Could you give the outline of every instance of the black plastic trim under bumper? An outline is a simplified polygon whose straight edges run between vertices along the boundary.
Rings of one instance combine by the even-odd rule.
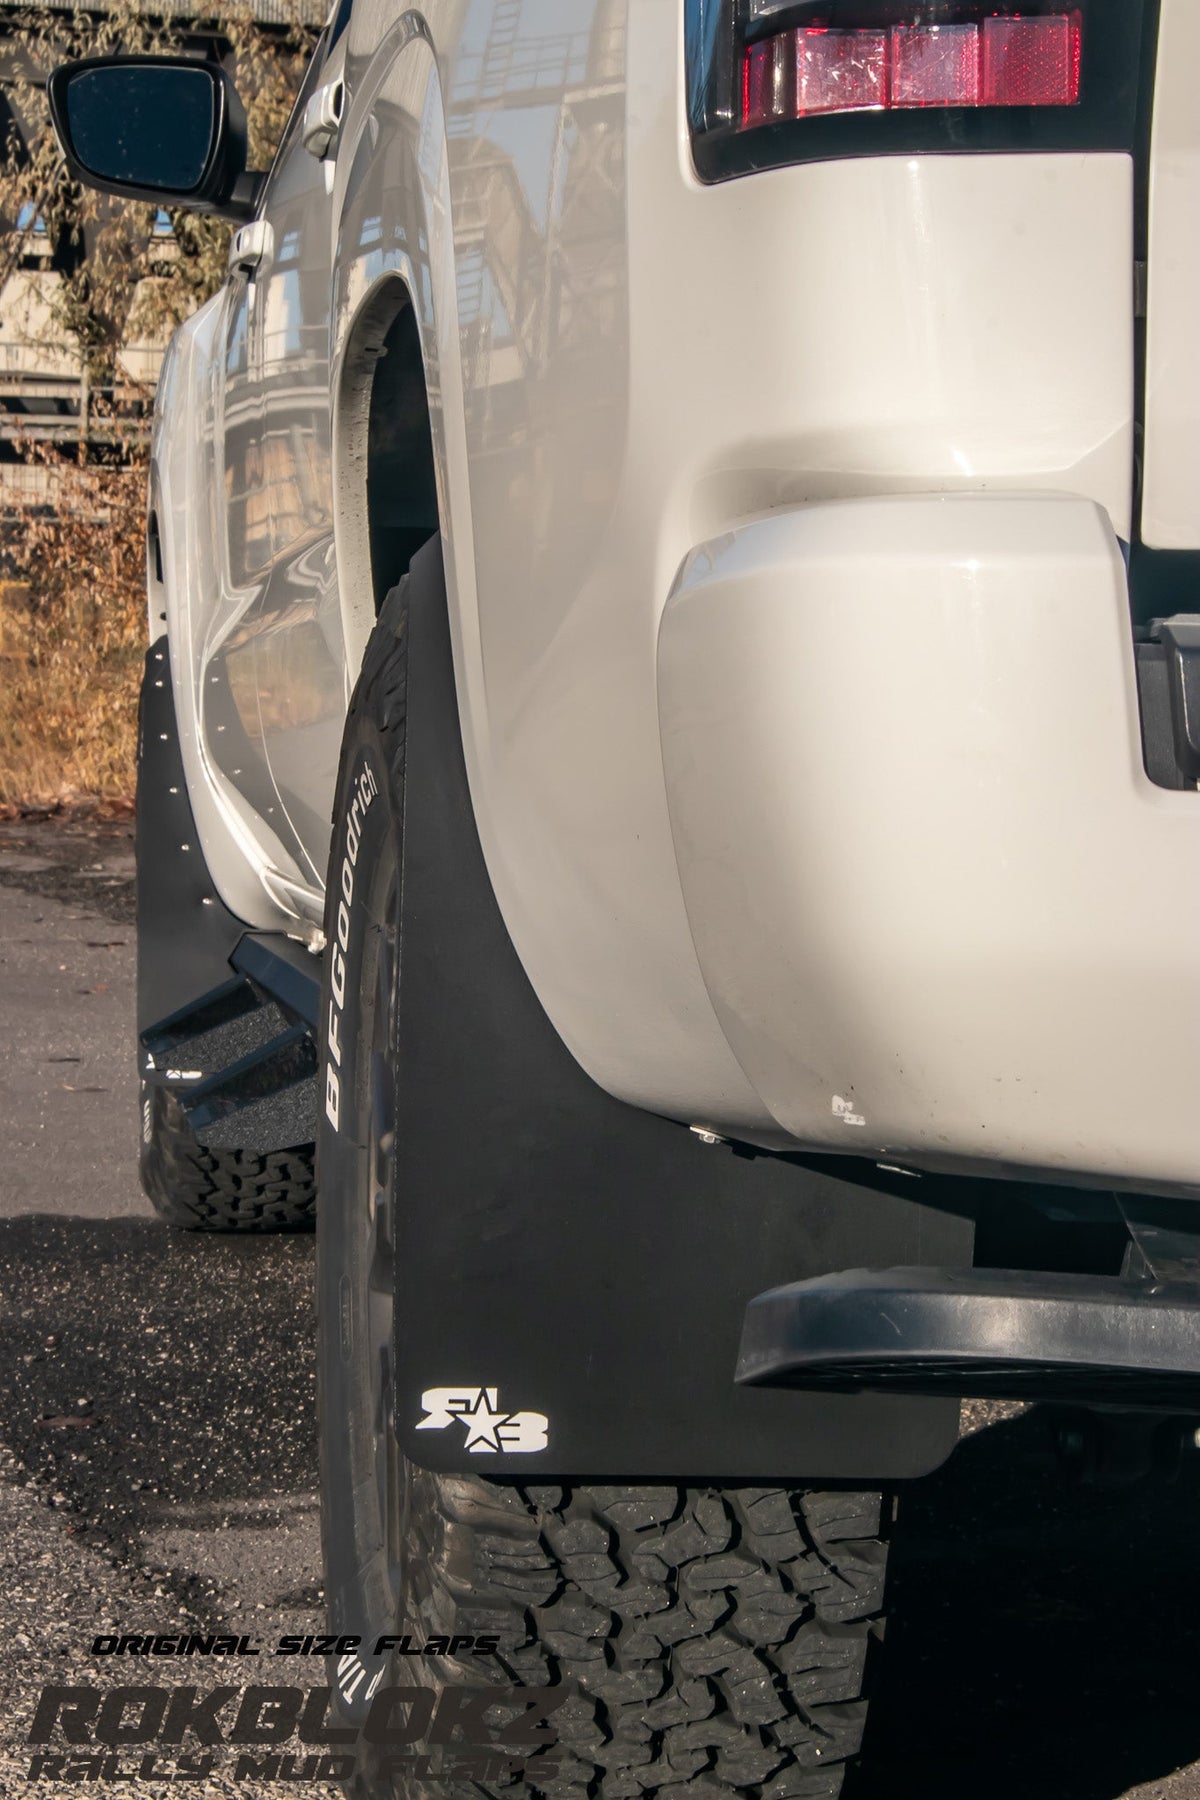
[[[1100,1276],[1003,1270],[910,1268],[838,1271],[761,1293],[747,1307],[737,1371],[739,1384],[836,1391],[948,1394],[1200,1411],[1200,1287],[1182,1282],[1139,1282]]]

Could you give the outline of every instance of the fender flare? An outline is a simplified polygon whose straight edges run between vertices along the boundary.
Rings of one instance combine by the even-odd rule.
[[[367,502],[367,434],[374,365],[389,329],[405,305],[413,309],[421,348],[437,477],[438,506],[447,553],[447,577],[459,616],[475,616],[474,559],[461,365],[447,135],[440,76],[427,26],[418,13],[409,10],[385,34],[355,95],[344,131],[334,198],[335,245],[330,348],[335,536],[348,682],[353,686],[374,623]]]

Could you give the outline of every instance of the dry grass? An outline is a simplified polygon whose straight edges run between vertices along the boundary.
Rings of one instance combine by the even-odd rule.
[[[147,632],[144,575],[145,465],[140,461],[116,468],[82,463],[63,466],[57,509],[51,518],[26,505],[7,555],[10,578],[0,589],[0,803],[51,805],[93,797],[109,800],[133,797],[135,779],[137,694]]]
[[[121,466],[54,465],[63,491],[53,520],[26,506],[13,540],[4,542],[0,573],[10,578],[0,596],[0,815],[25,805],[129,798],[134,789],[138,671],[146,638],[143,569],[145,471],[143,451]],[[72,58],[104,51],[146,52],[180,47],[178,26],[136,0],[110,0],[102,9],[32,5],[13,11],[11,81],[23,130],[0,129],[0,212],[10,223],[30,200],[56,251],[55,285],[43,291],[48,317],[26,342],[32,352],[65,352],[91,373],[93,397],[111,386],[122,345],[157,342],[219,287],[225,277],[229,226],[216,219],[176,211],[169,247],[151,230],[155,208],[113,205],[71,179],[51,128],[43,79],[48,70]],[[209,23],[235,50],[238,86],[247,111],[250,167],[269,168],[318,33],[305,0],[284,0],[281,29],[257,24],[247,0],[220,0]],[[23,234],[10,232],[0,248],[0,288],[6,289],[27,246]],[[30,447],[27,460],[53,465],[53,454]]]

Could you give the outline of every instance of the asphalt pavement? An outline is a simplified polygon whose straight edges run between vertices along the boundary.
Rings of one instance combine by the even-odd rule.
[[[43,1683],[97,1679],[89,1641],[100,1630],[225,1630],[264,1637],[321,1628],[314,1427],[312,1239],[207,1239],[168,1231],[138,1191],[133,1031],[132,828],[128,825],[0,824],[0,1670],[0,1796],[52,1792],[23,1779],[30,1708]],[[1113,1493],[1065,1485],[1039,1412],[969,1405],[960,1448],[940,1475],[903,1493],[893,1559],[895,1611],[864,1764],[850,1800],[1200,1800],[1200,1453],[1192,1453],[1178,1482]],[[257,1796],[257,1786],[216,1779],[186,1787],[104,1784],[103,1793]],[[266,1674],[221,1671],[224,1680],[279,1680],[278,1665]],[[209,1665],[187,1665],[188,1681],[216,1680]],[[180,1681],[177,1664],[156,1665],[158,1680]]]
[[[313,1250],[312,1238],[222,1239],[171,1232],[157,1220],[137,1183],[132,827],[0,824],[0,1390],[0,1795],[49,1795],[55,1784],[30,1784],[25,1739],[37,1693],[48,1682],[277,1683],[320,1686],[325,1664],[230,1662],[98,1663],[88,1652],[101,1632],[228,1632],[273,1646],[280,1635],[323,1629],[315,1452]],[[183,1787],[104,1781],[103,1793],[266,1796],[282,1789],[216,1777]],[[302,1791],[324,1797],[336,1790],[310,1781]]]

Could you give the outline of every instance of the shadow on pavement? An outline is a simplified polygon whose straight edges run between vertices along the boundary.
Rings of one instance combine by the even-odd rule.
[[[892,1567],[895,1613],[889,1625],[885,1683],[877,1695],[865,1759],[852,1800],[1013,1800],[1110,1800],[1200,1758],[1200,1456],[1190,1450],[1178,1481],[1110,1492],[1068,1487],[1053,1456],[1045,1417],[1034,1411],[966,1438],[941,1473],[902,1495]]]
[[[316,1489],[312,1238],[218,1238],[172,1232],[153,1219],[91,1220],[38,1215],[0,1221],[0,1282],[6,1298],[0,1318],[0,1358],[9,1378],[0,1386],[0,1434],[31,1473],[38,1475],[77,1529],[98,1531],[120,1555],[136,1557],[147,1533],[166,1518],[199,1509],[211,1530],[229,1524],[270,1527],[286,1516],[295,1496]]]
[[[1192,1453],[1178,1482],[1114,1493],[1068,1487],[1051,1455],[1045,1421],[1034,1411],[966,1438],[939,1475],[904,1492],[893,1562],[895,1612],[863,1768],[853,1783],[853,1800],[1111,1800],[1200,1757],[1200,1455]],[[0,1318],[0,1434],[79,1530],[99,1530],[117,1553],[134,1558],[168,1518],[216,1531],[285,1523],[296,1497],[316,1489],[311,1239],[212,1239],[175,1233],[152,1220],[91,1221],[42,1215],[0,1222],[0,1280],[7,1300]],[[312,1605],[320,1571],[294,1568],[291,1603]],[[198,1605],[206,1598],[200,1583],[186,1595]]]
[[[133,925],[136,909],[134,870],[134,828],[132,818],[109,819],[54,817],[43,819],[0,820],[0,883],[46,898],[83,907],[110,920]]]

